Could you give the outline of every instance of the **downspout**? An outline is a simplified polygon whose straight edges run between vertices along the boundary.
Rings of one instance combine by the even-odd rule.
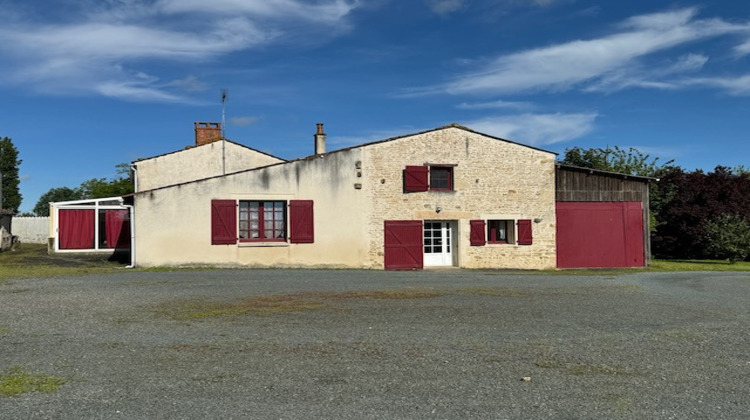
[[[135,216],[135,209],[134,205],[125,205],[125,207],[129,209],[130,215],[130,244],[131,260],[129,265],[124,268],[130,269],[135,268]]]
[[[131,163],[130,167],[132,175],[134,188],[134,192],[138,192],[139,191],[138,186],[138,178],[137,165]]]

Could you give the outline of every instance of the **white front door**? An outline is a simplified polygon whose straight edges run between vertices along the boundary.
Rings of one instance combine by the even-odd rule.
[[[424,266],[453,266],[453,261],[452,249],[453,247],[453,233],[450,222],[444,221],[425,221],[423,231],[424,255]]]

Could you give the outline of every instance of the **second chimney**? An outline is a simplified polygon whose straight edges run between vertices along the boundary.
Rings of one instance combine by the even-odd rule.
[[[222,139],[221,123],[211,122],[195,122],[195,145],[197,146],[213,142]]]
[[[316,155],[325,154],[326,152],[326,135],[323,130],[323,123],[316,123],[317,130],[314,136],[315,144],[314,152]]]

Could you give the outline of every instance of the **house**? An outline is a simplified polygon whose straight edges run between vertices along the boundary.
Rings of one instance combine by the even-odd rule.
[[[288,161],[223,138],[220,123],[195,123],[195,144],[182,150],[132,162],[136,193],[129,197],[54,204],[52,236],[59,252],[91,251],[108,252],[122,248],[130,251],[131,265],[150,266],[216,265],[264,267],[313,267],[409,270],[436,267],[539,269],[583,267],[634,267],[647,265],[650,252],[648,222],[648,183],[654,179],[574,167],[555,162],[555,153],[484,134],[456,124],[330,152],[326,152],[326,135],[320,123],[313,137],[313,155]]]
[[[314,139],[314,155],[288,162],[244,147],[218,137],[210,142],[202,142],[203,130],[221,128],[217,126],[196,125],[196,144],[193,148],[132,163],[138,179],[134,196],[134,260],[140,266],[207,264],[279,267],[339,267],[385,269],[417,269],[434,266],[543,269],[556,267],[555,176],[555,153],[501,139],[453,125],[326,153],[323,125],[319,124]],[[217,164],[220,151],[225,159],[222,165]],[[213,164],[205,164],[213,156]]]

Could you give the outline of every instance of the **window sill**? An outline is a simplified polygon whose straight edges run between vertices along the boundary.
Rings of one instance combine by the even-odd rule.
[[[240,241],[238,245],[241,247],[288,247],[289,243],[285,241]]]

